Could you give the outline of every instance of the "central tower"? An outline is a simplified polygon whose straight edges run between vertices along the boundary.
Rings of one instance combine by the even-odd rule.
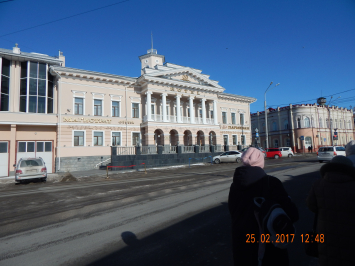
[[[156,65],[163,65],[165,61],[165,56],[157,54],[157,50],[152,48],[152,49],[147,50],[147,54],[140,56],[139,57],[139,58],[141,62],[141,74],[142,76],[145,72],[144,71],[145,68],[155,68]]]

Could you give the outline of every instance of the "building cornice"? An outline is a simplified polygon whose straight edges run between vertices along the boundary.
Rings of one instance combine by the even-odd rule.
[[[167,79],[145,75],[142,76],[137,79],[137,83],[150,82],[154,83],[158,85],[164,85],[170,87],[174,86],[175,87],[194,89],[206,92],[217,93],[223,92],[225,90],[223,89],[215,88],[194,83],[192,83],[181,81],[169,79]]]
[[[89,71],[78,69],[64,67],[60,67],[54,66],[56,67],[50,67],[53,69],[57,72],[62,76],[72,77],[82,79],[100,81],[116,84],[131,85],[133,85],[138,80],[135,78],[111,74],[108,74],[99,72]]]

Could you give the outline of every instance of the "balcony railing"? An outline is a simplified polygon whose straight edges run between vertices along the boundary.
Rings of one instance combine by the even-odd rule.
[[[206,153],[210,152],[210,146],[208,145],[204,146],[200,146],[199,148],[199,152],[202,153]]]
[[[182,153],[194,153],[194,146],[183,146]]]
[[[159,114],[152,114],[151,117],[151,121],[159,122],[178,123],[177,118],[177,116],[167,116],[167,121],[163,121],[163,116]],[[192,122],[190,117],[182,116],[181,117],[181,123],[186,123],[191,124]],[[203,122],[203,118],[199,117],[195,117],[195,124],[204,124]],[[206,118],[206,124],[213,125],[214,123],[214,119],[212,118]],[[148,121],[147,116],[146,114],[143,118],[143,122],[147,122]]]
[[[135,155],[136,153],[135,146],[124,146],[126,147],[119,146],[115,146],[112,148],[116,148],[116,154],[119,155]]]
[[[176,148],[176,146],[165,145],[167,146],[163,146],[163,154],[177,153]]]
[[[141,153],[144,154],[157,154],[157,146],[153,145],[151,146],[142,146],[142,148]]]

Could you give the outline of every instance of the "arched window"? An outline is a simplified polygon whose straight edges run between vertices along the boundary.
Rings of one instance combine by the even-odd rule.
[[[322,118],[319,118],[319,127],[322,128],[323,128]]]
[[[274,122],[272,124],[272,129],[273,131],[277,131],[277,124],[278,123]]]
[[[285,120],[284,123],[284,129],[289,129],[289,127],[288,120]]]
[[[309,128],[310,126],[310,120],[307,116],[304,120],[304,124],[305,128]]]
[[[330,120],[326,119],[326,127],[329,128],[329,121]]]
[[[301,128],[301,119],[299,118],[297,118],[297,128]]]
[[[279,147],[279,143],[278,139],[274,139],[274,148],[278,148]]]

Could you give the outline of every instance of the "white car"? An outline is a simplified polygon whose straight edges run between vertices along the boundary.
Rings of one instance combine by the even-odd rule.
[[[290,157],[294,156],[294,154],[291,148],[289,147],[282,147],[278,148],[281,150],[282,157]]]
[[[228,151],[214,157],[213,158],[214,163],[218,164],[222,162],[237,162],[237,163],[241,162],[241,159],[242,153],[238,151]]]
[[[341,146],[325,146],[318,149],[317,156],[320,163],[321,163],[324,161],[329,161],[333,158],[338,155],[346,156],[345,148]]]
[[[20,183],[28,181],[37,179],[45,182],[47,178],[47,169],[45,165],[45,163],[41,157],[36,157],[38,158],[21,158],[18,163],[16,167],[15,178],[16,183]]]

